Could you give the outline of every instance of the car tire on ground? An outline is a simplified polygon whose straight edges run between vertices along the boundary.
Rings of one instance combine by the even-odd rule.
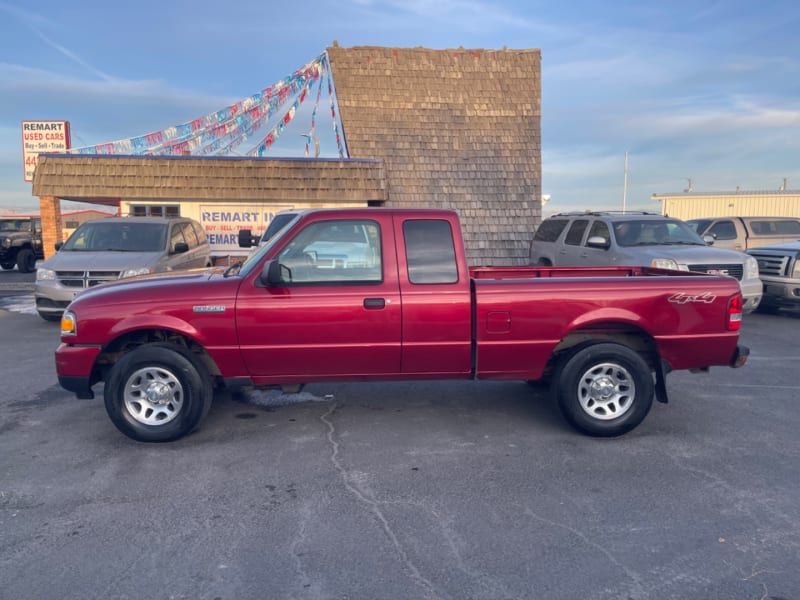
[[[17,255],[17,264],[19,272],[28,273],[33,272],[35,269],[36,258],[32,250],[28,249],[21,249]]]
[[[10,262],[12,263],[4,263],[0,264],[0,268],[1,266],[3,270],[11,270],[14,268],[15,264],[16,263]]]
[[[556,390],[559,407],[566,420],[579,431],[596,437],[612,437],[622,435],[639,425],[648,413],[652,405],[654,390],[653,375],[647,363],[639,354],[627,347],[616,343],[596,343],[581,348],[568,358],[559,373],[556,382]]]
[[[135,440],[145,442],[166,442],[176,440],[197,428],[208,411],[213,398],[213,388],[211,379],[202,363],[188,351],[176,345],[156,343],[143,345],[127,353],[115,363],[106,382],[104,396],[106,410],[113,423],[122,433]]]

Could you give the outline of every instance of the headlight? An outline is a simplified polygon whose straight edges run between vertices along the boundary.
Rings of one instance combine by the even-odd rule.
[[[140,268],[130,269],[125,270],[120,274],[120,278],[132,277],[134,276],[148,274],[153,272],[153,269],[149,267]]]
[[[1,245],[5,248],[10,248],[12,243],[10,238],[6,237],[0,240],[0,245]]]
[[[77,335],[77,320],[75,315],[70,311],[65,311],[62,316],[61,321],[61,336],[73,336]]]
[[[794,265],[791,278],[795,279],[800,279],[800,256],[795,256],[794,261]]]
[[[36,280],[38,281],[51,280],[55,280],[55,271],[50,269],[38,268],[36,272]]]
[[[655,268],[675,270],[679,270],[679,267],[676,261],[672,259],[662,258],[657,258],[652,260],[651,266]]]
[[[744,279],[755,279],[759,278],[759,272],[758,263],[756,259],[751,256],[747,256],[745,260],[744,267]]]

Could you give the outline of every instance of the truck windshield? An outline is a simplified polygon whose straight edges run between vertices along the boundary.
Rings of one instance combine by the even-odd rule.
[[[294,224],[298,217],[295,213],[291,220],[282,224],[277,232],[272,234],[272,237],[261,245],[244,260],[238,272],[241,276],[246,276],[269,250],[279,241]]]
[[[21,219],[5,219],[0,221],[0,231],[9,232],[30,232],[31,230],[29,220]]]
[[[160,252],[166,247],[167,223],[125,222],[103,222],[98,220],[85,223],[76,230],[62,247],[62,251],[114,251],[123,252]]]

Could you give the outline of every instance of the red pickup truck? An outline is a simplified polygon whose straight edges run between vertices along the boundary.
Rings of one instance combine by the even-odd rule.
[[[297,386],[311,382],[422,379],[502,379],[551,381],[564,417],[578,430],[594,436],[618,436],[636,427],[649,412],[653,398],[666,402],[665,374],[676,369],[706,370],[715,365],[738,367],[745,364],[749,351],[738,343],[743,300],[736,279],[640,267],[467,267],[457,214],[444,210],[366,208],[305,211],[243,262],[230,267],[135,278],[102,285],[78,294],[64,314],[55,361],[60,384],[81,398],[93,398],[92,386],[103,380],[106,411],[119,430],[135,440],[154,442],[175,440],[197,428],[210,407],[216,385]]]

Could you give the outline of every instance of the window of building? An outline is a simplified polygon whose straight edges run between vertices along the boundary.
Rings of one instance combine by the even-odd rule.
[[[162,217],[180,217],[180,205],[130,205],[130,215],[139,217],[143,216]]]

